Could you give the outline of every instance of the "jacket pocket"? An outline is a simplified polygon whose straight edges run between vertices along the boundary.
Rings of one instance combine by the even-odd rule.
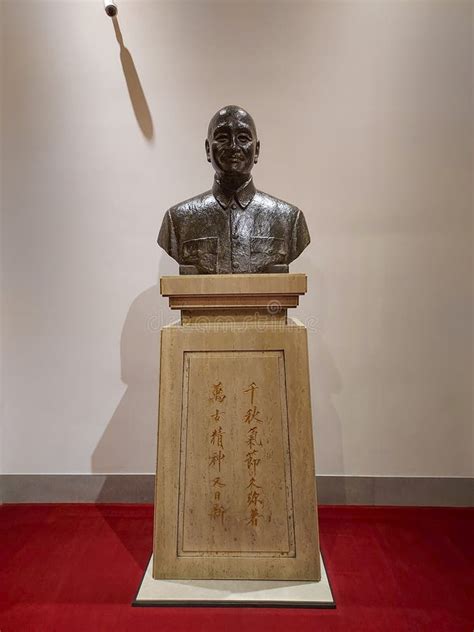
[[[286,241],[281,238],[270,237],[250,236],[250,249],[251,267],[254,272],[263,271],[270,265],[287,263],[288,255],[288,246]]]
[[[182,264],[195,265],[200,273],[212,274],[216,272],[217,266],[218,237],[206,237],[184,241],[182,247]]]

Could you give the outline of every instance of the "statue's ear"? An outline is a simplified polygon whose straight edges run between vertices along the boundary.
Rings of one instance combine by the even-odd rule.
[[[255,165],[258,161],[260,150],[260,142],[261,141],[257,140],[256,145],[254,161],[254,163]]]
[[[211,162],[210,147],[210,145],[208,139],[206,139],[205,142],[205,147],[207,159],[208,162]]]

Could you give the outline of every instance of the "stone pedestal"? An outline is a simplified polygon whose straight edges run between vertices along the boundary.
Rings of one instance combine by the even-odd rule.
[[[257,274],[253,275],[193,275],[161,278],[161,294],[169,298],[171,308],[181,310],[181,322],[162,328],[159,421],[154,536],[153,577],[172,579],[262,579],[318,581],[321,576],[318,532],[306,329],[301,323],[287,317],[287,308],[298,306],[299,296],[306,292],[306,276],[301,274]]]

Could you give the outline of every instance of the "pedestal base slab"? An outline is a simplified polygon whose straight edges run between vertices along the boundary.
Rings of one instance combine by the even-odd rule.
[[[152,574],[153,557],[152,556],[132,606],[172,606],[269,607],[335,608],[335,603],[324,564],[321,557],[321,580],[317,582],[310,581],[250,580],[175,580],[153,579]]]

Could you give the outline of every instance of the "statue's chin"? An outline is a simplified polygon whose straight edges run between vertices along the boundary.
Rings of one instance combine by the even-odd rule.
[[[242,176],[251,174],[245,166],[241,164],[236,163],[234,164],[226,165],[222,171],[223,175],[228,176],[235,176],[239,175]]]

